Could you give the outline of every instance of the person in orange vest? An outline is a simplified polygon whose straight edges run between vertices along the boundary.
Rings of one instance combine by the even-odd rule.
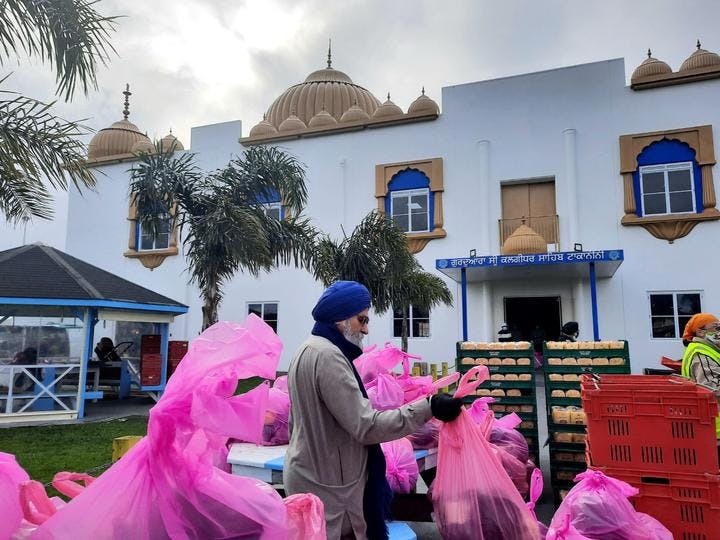
[[[714,315],[707,313],[700,313],[693,316],[686,325],[683,335],[683,342],[686,348],[682,361],[681,370],[681,375],[713,390],[720,400],[720,320]],[[716,433],[720,440],[720,416],[716,420]]]

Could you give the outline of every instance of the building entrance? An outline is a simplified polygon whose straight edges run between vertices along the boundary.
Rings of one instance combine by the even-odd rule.
[[[542,340],[558,340],[562,323],[561,300],[560,296],[550,296],[548,297],[504,297],[504,304],[505,320],[513,335],[514,339],[534,342],[536,352],[542,352]]]

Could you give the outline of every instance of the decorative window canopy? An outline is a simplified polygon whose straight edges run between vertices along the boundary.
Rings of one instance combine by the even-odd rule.
[[[713,183],[712,168],[715,162],[712,126],[706,125],[680,129],[625,135],[620,136],[620,162],[624,185],[624,208],[625,214],[621,221],[624,226],[640,225],[657,238],[666,240],[671,243],[689,234],[698,222],[720,219],[720,213],[716,208],[715,192]],[[680,213],[671,213],[659,215],[642,215],[639,202],[641,194],[636,184],[640,168],[645,163],[640,163],[643,152],[653,144],[664,140],[684,143],[695,153],[694,162],[702,180],[696,183],[695,194],[697,202],[696,212]],[[669,164],[678,160],[668,159]]]
[[[401,173],[405,171],[418,171],[427,178],[429,185],[425,186],[429,191],[429,228],[428,232],[406,233],[409,248],[412,253],[418,253],[426,246],[429,241],[438,238],[446,237],[446,232],[443,228],[442,194],[444,190],[443,169],[443,163],[442,158],[433,158],[431,159],[376,165],[376,183],[375,196],[378,202],[379,211],[385,213],[389,212],[391,194],[393,190],[391,183]],[[399,189],[408,189],[421,186],[406,186]]]
[[[177,239],[177,226],[171,226],[169,234],[168,247],[161,249],[147,249],[143,250],[139,244],[140,238],[138,216],[136,203],[132,200],[129,205],[128,215],[129,227],[128,250],[123,253],[125,257],[139,259],[143,266],[151,270],[159,266],[168,256],[174,256],[178,254]],[[171,208],[171,215],[175,210]]]

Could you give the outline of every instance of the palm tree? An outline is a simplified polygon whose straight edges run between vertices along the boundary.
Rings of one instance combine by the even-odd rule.
[[[442,279],[432,274],[423,271],[420,265],[408,249],[405,233],[394,225],[383,213],[373,211],[365,217],[349,236],[337,242],[326,236],[319,240],[316,249],[314,275],[326,286],[339,279],[359,281],[369,288],[375,312],[381,314],[392,308],[401,309],[403,314],[402,333],[402,349],[407,352],[408,327],[407,323],[408,309],[410,304],[428,310],[441,304],[452,305],[452,295]]]
[[[262,271],[268,271],[280,264],[311,268],[316,232],[301,214],[307,199],[304,168],[295,158],[273,147],[256,146],[247,150],[242,157],[232,160],[225,168],[208,174],[204,173],[195,165],[193,154],[185,153],[173,156],[173,148],[163,149],[156,144],[156,152],[140,154],[138,163],[131,170],[130,196],[135,202],[141,225],[157,231],[165,216],[171,216],[173,224],[186,231],[182,238],[191,280],[199,286],[203,303],[203,330],[217,321],[219,305],[222,299],[222,286],[239,270],[256,276]],[[281,219],[268,214],[264,201],[279,198],[287,215]]]
[[[51,197],[47,186],[66,190],[71,182],[76,188],[95,186],[92,170],[84,167],[85,146],[78,138],[87,133],[87,128],[79,122],[65,120],[51,113],[54,102],[49,104],[0,88],[0,212],[8,221],[16,222],[34,217],[48,219],[52,217]],[[49,63],[56,75],[57,86],[56,93],[66,101],[70,101],[79,86],[86,95],[90,88],[97,88],[97,71],[99,64],[105,65],[113,48],[109,40],[116,18],[102,16],[95,9],[95,0],[0,0],[0,64],[5,66],[12,57],[28,56]],[[0,79],[0,86],[9,81],[7,75]]]

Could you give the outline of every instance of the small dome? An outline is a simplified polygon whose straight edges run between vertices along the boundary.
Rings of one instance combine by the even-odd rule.
[[[143,142],[151,143],[147,136],[140,132],[137,126],[128,120],[129,112],[129,96],[133,94],[129,90],[129,84],[126,84],[126,88],[123,93],[125,97],[124,102],[123,119],[114,123],[110,126],[101,130],[93,136],[88,146],[88,159],[92,160],[107,157],[128,155],[131,154],[136,143]]]
[[[340,123],[346,123],[362,121],[366,121],[370,119],[370,117],[367,112],[358,106],[356,101],[351,107],[344,112],[340,119]]]
[[[436,102],[427,96],[426,97],[424,87],[420,96],[416,100],[411,103],[408,110],[408,114],[439,114],[439,108]]]
[[[648,48],[648,56],[634,71],[631,77],[631,81],[649,76],[669,74],[672,73],[671,67],[666,63],[651,56],[651,50]]]
[[[154,144],[149,140],[138,140],[133,146],[131,150],[132,154],[147,153],[152,153],[156,151]]]
[[[282,132],[295,131],[299,130],[306,129],[306,124],[292,112],[289,117],[282,121],[282,122],[279,126],[279,131]]]
[[[184,150],[184,147],[180,141],[171,132],[160,140],[160,150],[164,152],[171,151],[180,151]]]
[[[309,122],[308,127],[314,128],[323,127],[333,126],[338,124],[337,120],[324,109],[321,109],[318,113],[313,116]]]
[[[702,68],[714,67],[720,69],[720,57],[718,54],[702,49],[698,39],[697,45],[697,49],[684,61],[679,70],[680,73]]]
[[[501,249],[503,255],[541,253],[547,253],[547,243],[545,239],[528,226],[524,225],[520,225],[505,241]]]
[[[262,121],[257,124],[250,129],[249,137],[260,137],[272,135],[277,133],[277,129],[269,122],[267,120],[265,115]]]
[[[150,142],[146,135],[140,132],[137,126],[126,119],[124,119],[114,123],[110,126],[101,130],[93,136],[88,146],[88,159],[95,159],[112,156],[130,154],[135,143],[142,141]]]
[[[392,102],[390,98],[390,94],[388,93],[387,99],[374,113],[372,117],[373,119],[388,118],[397,116],[401,116],[404,114],[401,108]]]
[[[334,82],[350,84],[354,84],[351,78],[343,72],[330,67],[317,70],[306,77],[304,83],[319,82]]]

